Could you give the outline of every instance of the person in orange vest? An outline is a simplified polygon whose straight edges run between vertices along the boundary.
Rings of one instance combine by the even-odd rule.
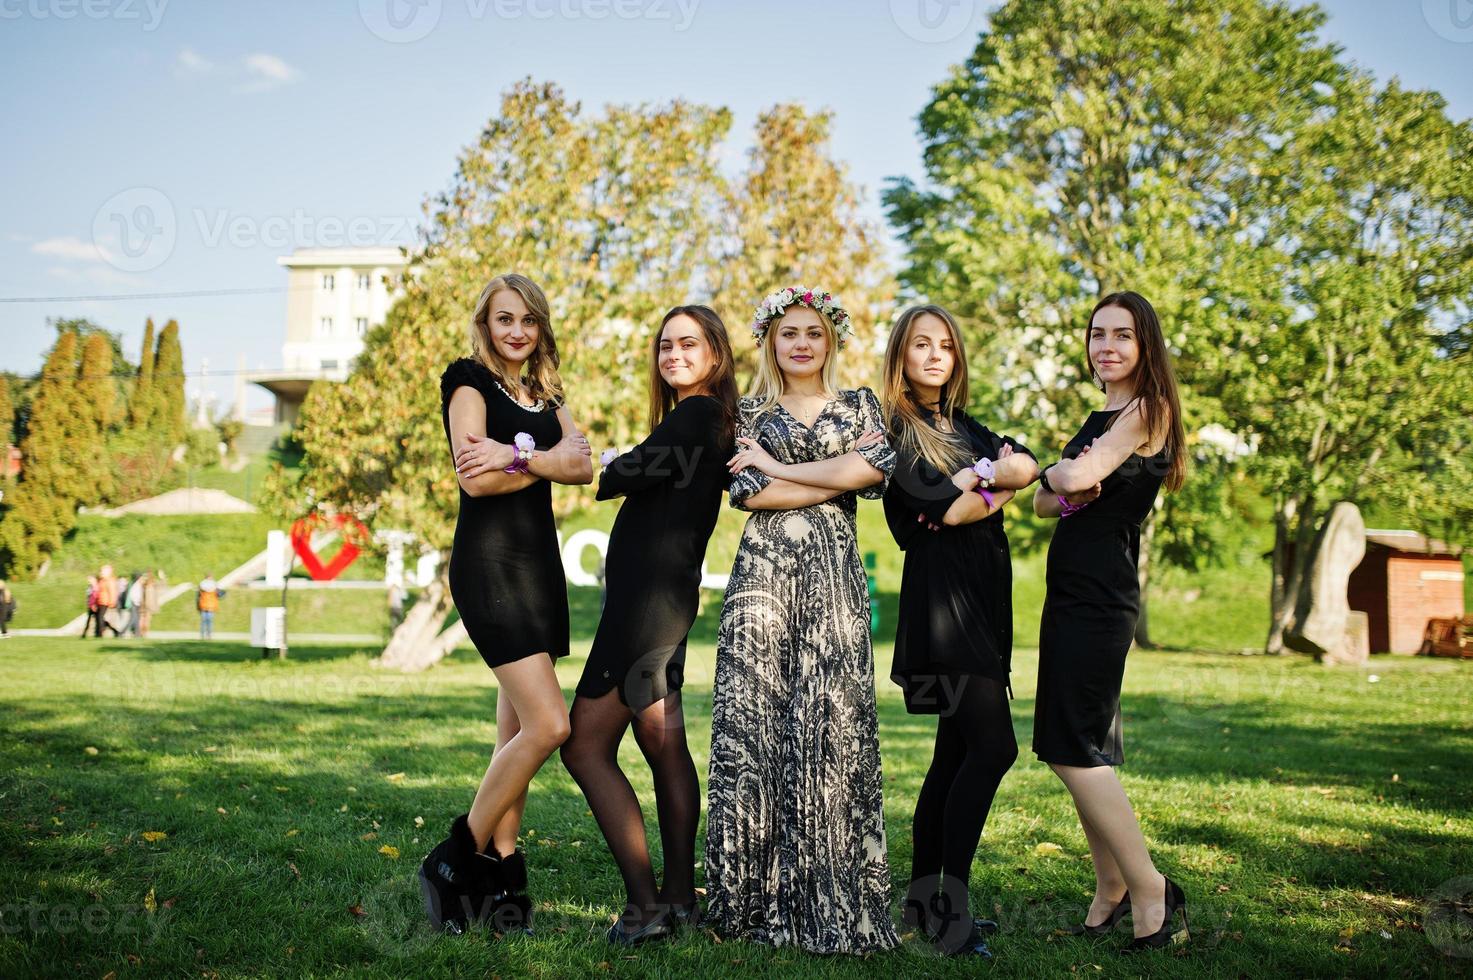
[[[207,640],[212,638],[214,617],[219,608],[219,601],[225,594],[211,574],[207,573],[198,585],[197,607],[200,617],[200,633],[201,639]]]
[[[97,582],[96,611],[97,615],[94,637],[102,638],[104,628],[112,629],[114,636],[120,635],[116,625],[108,621],[108,613],[118,605],[118,583],[110,564],[101,566]]]

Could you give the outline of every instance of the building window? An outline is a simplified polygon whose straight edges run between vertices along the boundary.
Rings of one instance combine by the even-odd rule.
[[[323,274],[321,280],[323,291],[333,291],[335,288],[335,275],[330,273],[328,274]]]
[[[365,317],[357,317],[355,320],[356,332],[359,337],[366,335],[368,328],[368,319]]]
[[[361,291],[366,291],[370,289],[372,280],[370,274],[360,273],[357,277],[357,288]]]
[[[320,318],[319,333],[322,336],[331,336],[333,331],[333,318],[330,316],[324,316]]]
[[[325,371],[337,371],[339,363],[336,359],[331,359],[329,360],[322,360],[320,363],[321,369]]]

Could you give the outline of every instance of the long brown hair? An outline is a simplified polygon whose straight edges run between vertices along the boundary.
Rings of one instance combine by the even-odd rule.
[[[469,326],[469,337],[474,356],[516,397],[520,378],[495,350],[489,320],[491,300],[495,293],[504,289],[516,292],[522,299],[538,325],[537,341],[526,363],[526,380],[531,397],[548,401],[563,400],[563,389],[558,370],[560,359],[552,329],[549,304],[543,291],[535,282],[522,275],[510,273],[493,277],[482,290],[475,305]]]
[[[882,402],[888,428],[898,448],[924,459],[942,473],[949,473],[971,459],[958,431],[942,432],[927,421],[931,413],[920,404],[905,374],[905,351],[911,327],[920,316],[929,314],[943,320],[950,333],[956,360],[951,377],[942,387],[938,408],[943,417],[950,419],[967,405],[968,379],[966,356],[961,333],[952,315],[940,305],[925,304],[908,307],[900,313],[891,329],[885,353]]]
[[[724,323],[713,309],[704,305],[682,305],[671,309],[664,317],[651,342],[649,424],[652,432],[677,404],[677,392],[664,380],[659,371],[660,342],[664,327],[676,316],[686,315],[698,324],[706,341],[716,356],[716,360],[703,382],[704,390],[722,405],[722,442],[728,445],[734,443],[738,393],[735,377],[735,360]]]
[[[1086,357],[1090,371],[1094,376],[1094,366],[1088,355],[1089,336],[1095,314],[1105,307],[1119,307],[1130,313],[1133,318],[1140,358],[1132,374],[1134,398],[1140,405],[1140,410],[1150,442],[1165,430],[1168,469],[1164,484],[1169,491],[1179,490],[1184,483],[1186,474],[1185,438],[1177,383],[1159,319],[1152,305],[1141,295],[1131,290],[1109,293],[1098,301],[1091,313],[1085,329]]]

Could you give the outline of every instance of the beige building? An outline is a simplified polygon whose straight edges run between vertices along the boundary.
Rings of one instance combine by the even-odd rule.
[[[286,339],[282,349],[281,369],[247,372],[245,379],[272,392],[276,400],[274,420],[277,424],[294,424],[306,393],[315,381],[344,381],[362,347],[365,333],[382,323],[398,292],[391,291],[388,282],[396,280],[407,263],[397,247],[348,247],[340,248],[303,248],[277,260],[288,272]]]

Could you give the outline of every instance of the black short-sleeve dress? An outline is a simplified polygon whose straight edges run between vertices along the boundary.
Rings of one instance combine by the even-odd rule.
[[[946,512],[963,491],[926,460],[900,447],[892,434],[891,443],[897,446],[897,464],[884,498],[885,515],[893,537],[905,553],[891,679],[901,687],[909,713],[944,713],[967,675],[979,675],[1008,685],[1012,644],[1012,581],[1010,552],[1001,511],[978,521],[951,527],[941,523]],[[1033,456],[1032,451],[1012,438],[999,436],[961,411],[952,417],[953,430],[965,438],[972,458],[996,459],[1005,444],[1016,453]],[[934,532],[916,518],[918,514],[941,527]]]
[[[487,664],[493,668],[545,651],[555,660],[569,652],[568,600],[551,503],[551,483],[540,478],[520,490],[505,494],[473,497],[460,489],[460,505],[448,571],[451,593],[470,638]],[[448,442],[451,438],[448,410],[453,391],[462,386],[473,387],[486,402],[486,435],[500,442],[512,443],[518,432],[530,433],[538,449],[549,449],[563,438],[556,412],[559,403],[523,406],[501,387],[488,368],[472,358],[454,361],[441,376],[442,416]]]
[[[1033,750],[1042,761],[1078,767],[1117,766],[1123,762],[1120,695],[1126,656],[1132,644],[1139,610],[1138,556],[1140,524],[1150,512],[1170,465],[1166,448],[1147,458],[1134,453],[1101,482],[1101,495],[1077,513],[1059,519],[1047,553],[1047,591],[1041,618],[1038,685],[1036,693]],[[1081,448],[1103,433],[1118,410],[1094,412],[1065,448],[1063,458],[1077,458]]]
[[[601,474],[597,500],[624,497],[610,535],[605,567],[606,585],[605,605],[576,693],[593,699],[616,689],[622,702],[637,712],[682,688],[687,636],[698,612],[702,560],[721,508],[721,498],[730,478],[725,464],[733,452],[720,400],[706,395],[690,395],[679,401],[642,444],[611,461]]]

